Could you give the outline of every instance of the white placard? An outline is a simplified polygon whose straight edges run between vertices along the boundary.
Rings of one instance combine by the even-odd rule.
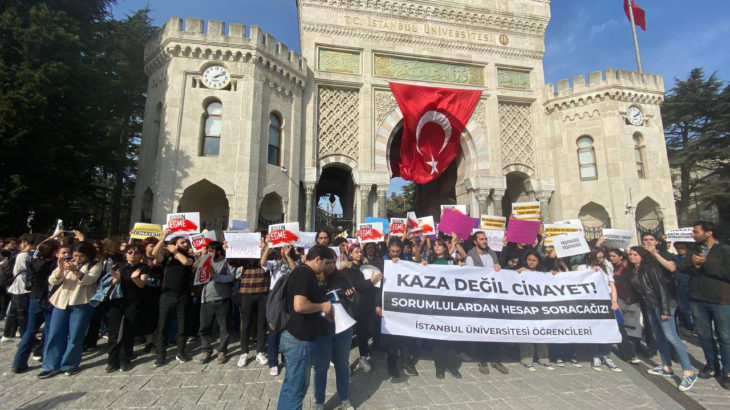
[[[686,228],[681,228],[667,231],[667,241],[672,242],[694,242],[694,238],[692,237],[693,227],[688,227]]]
[[[472,234],[479,232],[483,232],[487,236],[488,247],[496,252],[501,252],[503,248],[504,244],[503,240],[505,233],[504,231],[500,231],[481,229],[473,229]]]
[[[441,215],[443,216],[445,210],[452,210],[456,212],[460,213],[463,215],[467,215],[467,206],[463,204],[459,204],[457,205],[440,205],[441,211]]]
[[[212,260],[212,254],[203,255],[197,268],[195,273],[193,285],[200,285],[209,282],[212,276],[213,272],[213,268],[211,264]]]
[[[384,240],[383,224],[380,221],[375,223],[362,223],[358,224],[357,231],[357,236],[358,242],[362,244],[366,243],[375,242],[383,242]]]
[[[419,225],[417,216],[416,216],[415,212],[407,212],[407,233],[412,233],[420,231],[420,227]]]
[[[224,236],[227,243],[226,258],[247,258],[260,259],[261,255],[261,234],[258,232],[247,233],[241,232],[224,232]]]
[[[369,265],[362,265],[359,270],[363,273],[364,279],[369,280],[371,280],[372,276],[377,273],[380,273],[380,271],[377,267]],[[380,288],[382,283],[382,279],[373,285],[373,286],[377,288]]]
[[[316,238],[317,232],[299,232],[299,240],[293,245],[296,247],[300,247],[306,249],[313,247],[316,243]]]
[[[170,232],[168,236],[165,240],[168,240],[176,236],[183,236],[187,237],[200,232],[200,216],[199,212],[186,212],[184,213],[167,214],[167,228]]]
[[[517,272],[504,269],[496,272],[480,267],[457,267],[445,265],[424,265],[403,261],[385,261],[385,274],[382,306],[383,312],[382,333],[437,340],[492,342],[543,343],[619,343],[621,339],[615,315],[611,309],[610,292],[603,273],[590,270],[552,274],[544,272]]]
[[[208,244],[213,241],[217,240],[215,231],[208,231],[203,233],[192,235],[189,238],[192,247],[195,252],[199,252],[207,248]]]
[[[403,237],[406,232],[407,222],[407,218],[390,218],[389,234],[390,236]]]
[[[285,223],[270,225],[268,231],[267,241],[270,247],[275,248],[282,247],[288,244],[296,244],[299,240],[299,222],[291,222],[289,223]]]
[[[427,216],[425,217],[418,218],[419,230],[418,232],[424,235],[432,235],[436,234],[435,224],[433,216]]]
[[[634,232],[630,230],[610,229],[603,229],[602,235],[605,239],[604,246],[615,248],[622,249],[629,247],[632,237],[633,239]]]
[[[240,220],[230,220],[228,227],[228,231],[236,231],[249,232],[250,228],[249,222],[248,221]]]
[[[502,216],[481,215],[480,222],[480,228],[485,230],[505,231],[507,218]]]
[[[540,211],[540,203],[536,201],[529,202],[518,202],[512,204],[512,213],[517,219],[526,220],[538,220]]]
[[[556,253],[559,258],[590,253],[590,248],[587,243],[585,236],[581,233],[562,235],[553,237],[553,243]]]

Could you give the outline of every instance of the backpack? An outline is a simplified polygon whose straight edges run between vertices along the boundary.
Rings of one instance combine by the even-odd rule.
[[[288,272],[281,277],[275,284],[273,289],[269,292],[266,304],[266,319],[270,329],[273,331],[280,331],[285,329],[290,317],[290,313],[287,308],[287,294],[286,289],[289,279],[291,278],[292,272]]]
[[[16,262],[17,254],[15,254],[4,264],[0,268],[0,285],[4,288],[10,287],[13,283],[16,277],[13,273],[14,267]],[[23,272],[21,271],[19,274]]]

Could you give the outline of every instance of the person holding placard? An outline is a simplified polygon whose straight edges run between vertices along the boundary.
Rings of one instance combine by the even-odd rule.
[[[671,366],[671,356],[670,344],[673,348],[679,359],[683,369],[683,376],[677,388],[681,391],[687,391],[693,386],[697,378],[692,369],[690,358],[685,345],[679,337],[674,319],[677,304],[670,286],[655,257],[643,247],[635,246],[630,248],[629,257],[632,287],[639,293],[648,305],[648,318],[658,346],[662,364],[647,371],[651,374],[669,377],[674,375]]]
[[[545,246],[541,244],[537,248],[538,254],[541,254],[541,267],[544,271],[549,272],[554,275],[570,271],[563,258],[559,258],[555,249],[552,245]],[[575,344],[569,343],[549,344],[550,357],[554,359],[556,367],[565,367],[566,362],[577,368],[583,367],[576,358],[575,349]]]
[[[372,316],[374,315],[375,301],[375,296],[377,289],[375,285],[381,281],[384,273],[380,272],[375,273],[367,280],[360,269],[363,265],[364,258],[362,250],[359,244],[351,244],[347,251],[349,262],[343,264],[342,273],[353,285],[358,295],[354,308],[354,319],[357,321],[355,331],[357,335],[359,354],[360,356],[358,362],[360,368],[366,373],[372,372],[372,367],[368,359],[370,353],[368,344],[371,334]]]
[[[239,293],[240,297],[240,315],[242,323],[240,341],[242,353],[237,363],[238,368],[247,366],[249,355],[250,331],[254,309],[256,313],[257,338],[256,343],[256,360],[262,365],[268,365],[268,358],[264,350],[267,324],[266,319],[266,298],[271,286],[270,273],[267,269],[267,259],[277,250],[270,248],[262,239],[261,259],[244,259],[243,264],[236,272],[236,279],[240,281]],[[292,247],[287,244],[288,250]]]
[[[544,343],[519,343],[520,361],[529,371],[534,372],[536,371],[534,364],[535,355],[537,355],[537,362],[543,366],[547,370],[553,371],[555,369],[549,359],[548,345]],[[517,273],[530,272],[539,272],[542,270],[541,265],[540,255],[535,251],[531,250],[526,252],[521,268],[517,269]]]
[[[176,360],[182,363],[189,360],[186,355],[186,342],[185,331],[186,307],[190,299],[194,273],[192,267],[194,262],[193,253],[188,240],[181,236],[172,237],[166,246],[162,239],[157,244],[153,251],[153,256],[157,257],[163,269],[162,291],[160,301],[156,343],[157,355],[155,367],[163,366],[166,362],[167,334],[172,322],[172,315],[176,314],[177,326],[177,332],[176,336],[177,350]],[[169,230],[165,229],[163,233],[163,238],[167,237]]]
[[[606,285],[609,287],[611,296],[611,309],[614,311],[618,310],[618,298],[613,275],[613,266],[605,260],[604,254],[601,248],[594,247],[587,256],[585,264],[578,266],[577,270],[587,270],[592,269],[598,272],[602,272],[606,281]],[[622,372],[622,370],[615,364],[611,358],[611,344],[591,344],[590,347],[592,355],[592,370],[601,371],[602,364],[606,366],[609,370],[616,372]]]
[[[690,275],[682,271],[681,266],[684,259],[688,257],[688,243],[684,242],[675,242],[672,244],[675,249],[677,255],[672,255],[672,260],[678,268],[674,272],[676,284],[676,296],[678,304],[678,318],[683,327],[689,331],[694,331],[694,325],[690,307],[689,287]]]
[[[143,291],[144,293],[141,304],[141,310],[146,313],[141,317],[141,329],[145,339],[144,353],[149,353],[155,348],[154,339],[154,334],[158,324],[159,308],[159,301],[161,294],[161,287],[163,275],[163,271],[162,267],[153,255],[154,248],[160,239],[153,237],[148,237],[143,240],[141,244],[144,250],[144,261],[148,268],[148,277]]]
[[[229,338],[228,325],[228,316],[230,308],[234,277],[234,269],[228,264],[223,243],[216,241],[211,241],[204,252],[211,255],[210,268],[212,272],[209,282],[203,286],[201,297],[200,320],[199,332],[201,343],[202,356],[199,361],[202,365],[212,361],[211,335],[214,322],[218,324],[219,334],[219,341],[217,361],[221,364],[226,363]]]
[[[631,287],[630,282],[631,277],[630,273],[623,274],[627,270],[626,265],[628,261],[625,253],[618,249],[611,248],[608,253],[610,261],[614,269],[614,281],[618,299],[619,306],[623,314],[626,309],[634,312],[635,320],[632,321],[631,325],[639,327],[642,321],[641,316],[640,298],[636,291]],[[628,325],[627,315],[624,314],[624,323],[618,326],[622,336],[622,340],[618,347],[622,359],[632,364],[638,364],[642,361],[636,356],[637,352],[641,346],[641,338],[628,335],[626,326]],[[637,331],[641,334],[641,328]]]

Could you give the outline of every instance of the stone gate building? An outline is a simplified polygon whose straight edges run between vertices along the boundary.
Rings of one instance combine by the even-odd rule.
[[[661,76],[608,69],[545,85],[543,63],[545,31],[550,19],[550,0],[453,0],[447,3],[425,0],[301,0],[297,1],[301,56],[256,26],[172,17],[145,49],[145,69],[150,78],[132,221],[164,222],[166,212],[199,211],[205,228],[223,228],[229,218],[249,220],[260,227],[277,220],[299,221],[303,229],[314,230],[316,199],[329,193],[339,196],[345,216],[357,222],[369,215],[385,216],[386,193],[391,179],[390,161],[399,155],[402,115],[388,86],[389,81],[484,90],[482,96],[461,138],[461,154],[439,178],[418,188],[420,215],[437,214],[440,202],[467,204],[472,215],[509,213],[512,201],[539,200],[546,221],[579,218],[589,227],[660,229],[677,226],[660,110],[665,90]]]

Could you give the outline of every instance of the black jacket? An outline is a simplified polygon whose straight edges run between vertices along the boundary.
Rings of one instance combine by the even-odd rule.
[[[355,314],[360,318],[366,318],[374,312],[375,300],[375,296],[378,290],[373,284],[371,280],[365,278],[363,274],[360,270],[360,265],[351,264],[351,265],[342,269],[342,275],[352,283],[357,293],[357,297],[353,299],[354,306],[353,306]]]
[[[49,289],[48,278],[57,266],[57,262],[54,258],[49,260],[43,259],[38,259],[34,258],[31,262],[30,271],[30,284],[25,284],[30,286],[30,297],[37,299],[45,299],[49,297]]]
[[[679,270],[690,275],[689,293],[692,298],[719,304],[730,304],[730,251],[724,248],[717,242],[708,252],[705,263],[699,268],[695,268],[691,261],[691,254],[687,255],[680,264]]]
[[[632,275],[630,280],[632,288],[638,292],[642,298],[661,310],[661,314],[665,316],[670,316],[670,308],[678,306],[671,290],[671,288],[659,265],[653,264],[641,264],[637,272]]]

